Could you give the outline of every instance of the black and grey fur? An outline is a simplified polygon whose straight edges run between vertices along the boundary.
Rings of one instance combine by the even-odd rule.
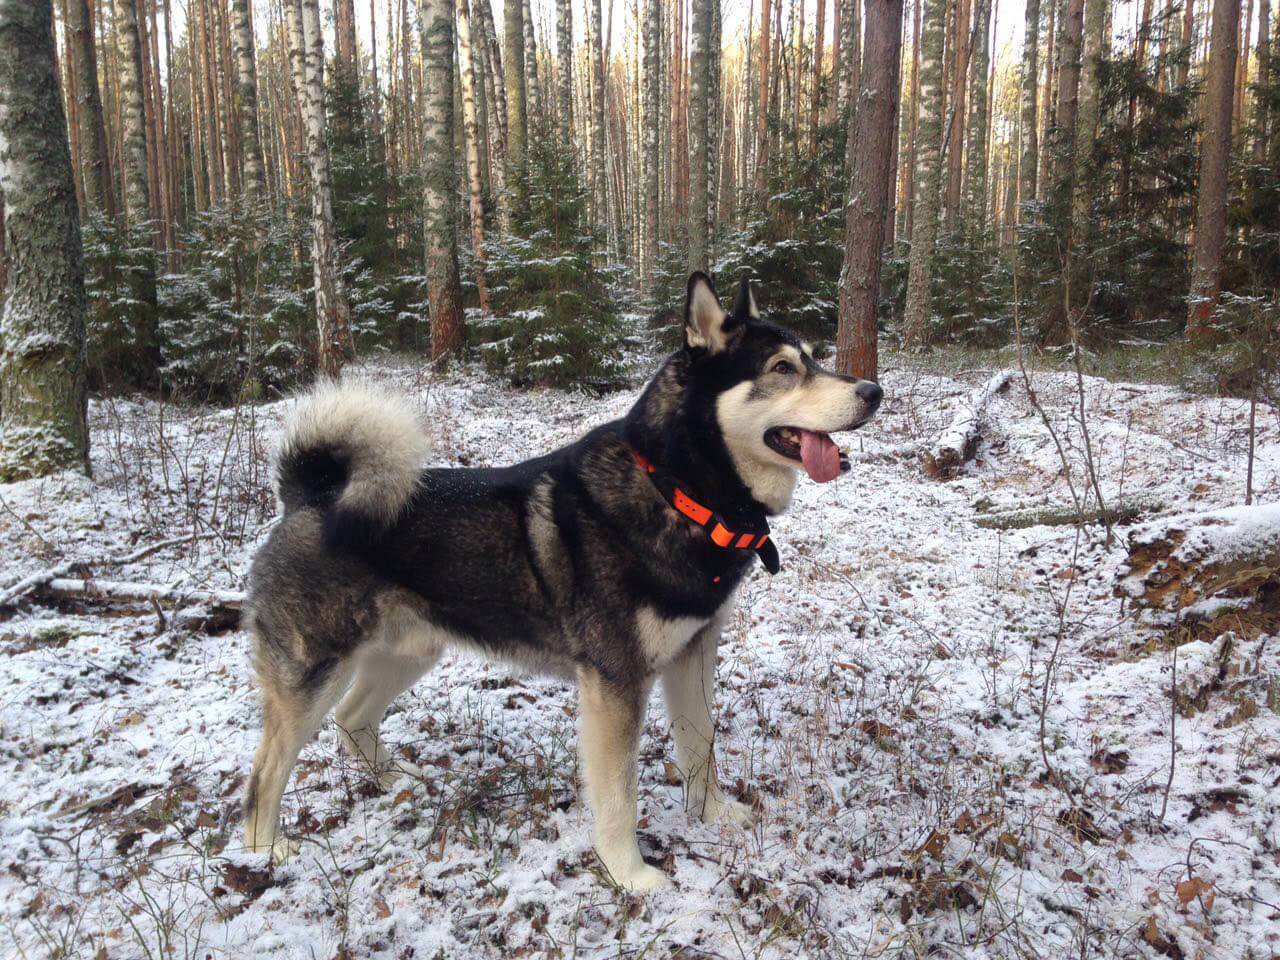
[[[246,843],[252,849],[287,857],[290,845],[277,839],[280,799],[299,751],[334,707],[343,746],[391,779],[403,771],[378,740],[378,726],[389,703],[436,663],[443,649],[455,644],[576,679],[580,691],[581,755],[597,853],[615,881],[626,889],[647,890],[665,882],[664,874],[643,862],[635,839],[637,742],[652,682],[661,678],[691,811],[710,821],[726,817],[748,823],[750,809],[726,797],[716,778],[711,714],[717,642],[737,586],[757,560],[750,550],[723,550],[670,506],[632,458],[635,449],[732,522],[778,512],[787,506],[798,461],[765,435],[785,426],[828,432],[855,428],[875,413],[879,387],[823,370],[795,335],[760,319],[745,281],[732,314],[724,313],[706,276],[694,274],[687,290],[685,346],[668,358],[627,415],[546,456],[501,469],[420,469],[429,443],[406,401],[360,384],[326,384],[303,399],[288,423],[277,461],[277,487],[286,514],[252,564],[247,615],[263,697],[264,733],[244,799]]]

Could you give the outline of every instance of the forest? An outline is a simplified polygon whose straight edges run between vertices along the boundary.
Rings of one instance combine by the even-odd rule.
[[[1280,957],[1280,11],[1252,0],[0,0],[0,688],[0,953],[17,957],[1044,957]],[[692,273],[709,274],[727,309],[740,281],[766,318],[796,333],[817,364],[884,387],[877,418],[842,440],[844,476],[820,487],[801,475],[786,516],[770,517],[783,569],[747,577],[720,637],[715,738],[726,791],[755,813],[753,826],[687,822],[672,725],[656,704],[641,716],[639,846],[675,883],[643,897],[616,882],[590,841],[574,684],[463,656],[449,660],[389,706],[382,735],[418,772],[387,786],[346,755],[332,720],[302,751],[282,812],[302,854],[277,865],[241,846],[241,806],[261,715],[242,612],[251,559],[281,522],[273,450],[300,392],[344,377],[408,395],[431,426],[431,466],[492,467],[540,456],[626,414],[666,357],[688,351]]]

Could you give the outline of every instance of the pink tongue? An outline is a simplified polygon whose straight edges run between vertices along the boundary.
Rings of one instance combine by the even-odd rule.
[[[839,449],[827,435],[809,431],[801,431],[801,457],[803,465],[811,479],[819,483],[825,483],[840,475]]]

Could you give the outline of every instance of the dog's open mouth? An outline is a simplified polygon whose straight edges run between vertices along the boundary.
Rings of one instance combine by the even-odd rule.
[[[850,467],[847,456],[832,440],[828,434],[794,427],[774,427],[765,432],[764,441],[773,451],[790,460],[798,461],[813,480],[820,483],[828,482]]]

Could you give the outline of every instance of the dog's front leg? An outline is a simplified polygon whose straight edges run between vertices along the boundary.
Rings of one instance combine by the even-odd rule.
[[[713,712],[719,624],[713,623],[702,630],[681,655],[662,671],[663,690],[677,751],[677,760],[685,783],[686,809],[709,824],[724,819],[744,825],[754,822],[754,814],[749,806],[725,797],[717,776],[714,749],[714,727]]]
[[[580,751],[588,800],[594,819],[595,850],[614,881],[622,888],[636,892],[651,890],[669,883],[666,874],[642,861],[636,837],[637,811],[638,743],[649,686],[645,681],[623,688],[606,680],[594,669],[582,667],[578,675],[582,724],[580,736]]]

